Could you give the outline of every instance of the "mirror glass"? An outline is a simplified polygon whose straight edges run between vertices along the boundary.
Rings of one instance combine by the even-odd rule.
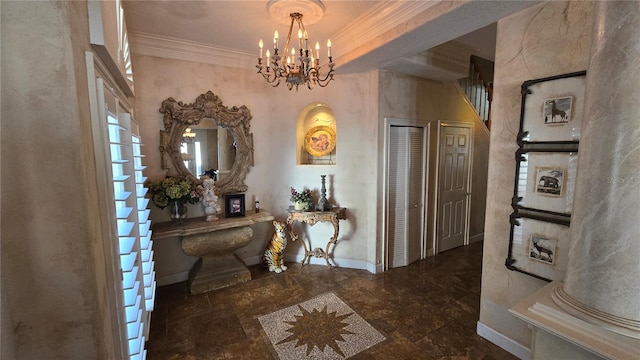
[[[219,196],[246,191],[247,187],[244,182],[249,169],[253,164],[253,139],[250,128],[251,113],[246,106],[228,108],[222,104],[222,100],[216,95],[210,91],[197,97],[194,103],[188,104],[169,98],[163,101],[159,111],[164,115],[163,119],[164,129],[160,131],[161,138],[160,147],[163,168],[168,170],[167,175],[185,177],[195,183],[201,183],[200,176],[212,170],[216,171],[215,193]]]
[[[218,128],[213,119],[204,118],[198,125],[187,128],[186,133],[192,133],[191,137],[183,135],[183,142],[181,146],[181,152],[184,163],[187,168],[194,176],[199,177],[206,173],[210,174],[215,171],[216,176],[215,181],[218,176],[222,177],[230,171],[235,161],[236,153],[234,142],[233,133],[224,128]]]

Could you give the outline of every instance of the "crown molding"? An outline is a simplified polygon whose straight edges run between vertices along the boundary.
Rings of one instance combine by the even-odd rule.
[[[440,81],[453,81],[467,76],[469,68],[469,56],[474,53],[474,49],[458,41],[450,41],[416,55],[399,59],[387,64],[381,68],[384,69],[416,76],[428,79]]]
[[[225,66],[247,69],[254,69],[257,61],[255,54],[250,53],[234,49],[221,47],[174,38],[155,35],[145,33],[133,32],[129,34],[129,39],[132,53],[140,55],[145,55],[171,59],[181,60]]]
[[[427,52],[431,63],[440,62],[438,63],[443,64],[451,69],[455,69],[462,72],[463,74],[467,74],[469,68],[470,56],[475,53],[475,49],[465,44],[458,41],[453,40],[429,49]]]
[[[399,25],[407,22],[418,14],[423,12],[437,3],[432,1],[400,1],[389,2],[383,1],[377,6],[372,8],[360,17],[354,22],[335,35],[333,43],[340,44],[340,49],[338,56],[345,54],[373,40]]]

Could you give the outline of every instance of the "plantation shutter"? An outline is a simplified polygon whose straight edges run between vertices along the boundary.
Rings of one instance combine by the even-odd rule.
[[[149,331],[150,315],[154,305],[154,296],[156,287],[151,236],[148,201],[145,197],[147,189],[143,186],[144,182],[141,144],[137,124],[123,106],[118,102],[118,98],[106,87],[101,79],[97,79],[98,99],[104,99],[103,113],[107,122],[111,163],[111,171],[118,251],[122,281],[122,304],[127,342],[129,359],[146,359],[145,341]]]

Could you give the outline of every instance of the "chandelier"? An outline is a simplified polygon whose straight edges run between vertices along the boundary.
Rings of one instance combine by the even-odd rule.
[[[191,144],[196,136],[196,133],[191,131],[193,130],[190,128],[186,128],[184,133],[183,134],[182,142],[185,143]]]
[[[258,61],[258,73],[273,87],[278,86],[281,82],[285,82],[289,90],[296,89],[296,91],[300,85],[304,85],[311,90],[317,85],[324,87],[333,79],[334,69],[333,71],[334,64],[332,60],[331,49],[331,41],[327,40],[328,56],[328,72],[324,75],[319,74],[321,70],[320,59],[320,46],[317,41],[315,45],[315,53],[309,49],[309,45],[308,34],[302,21],[303,15],[297,11],[290,14],[291,21],[282,56],[279,54],[278,42],[279,37],[277,29],[274,33],[274,44],[273,55],[271,55],[270,50],[266,49],[266,64],[263,65],[263,48],[264,44],[261,38],[259,42],[260,54]],[[293,46],[291,40],[294,24],[298,25],[298,50]],[[292,46],[290,52],[287,52],[290,45]]]

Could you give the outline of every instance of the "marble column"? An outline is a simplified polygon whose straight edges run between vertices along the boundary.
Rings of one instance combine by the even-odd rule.
[[[585,93],[585,107],[580,144],[575,197],[571,222],[572,244],[569,253],[569,262],[564,284],[555,291],[554,300],[564,310],[581,319],[604,327],[614,332],[640,339],[640,214],[638,210],[640,206],[640,1],[602,1],[595,5],[595,19]]]

